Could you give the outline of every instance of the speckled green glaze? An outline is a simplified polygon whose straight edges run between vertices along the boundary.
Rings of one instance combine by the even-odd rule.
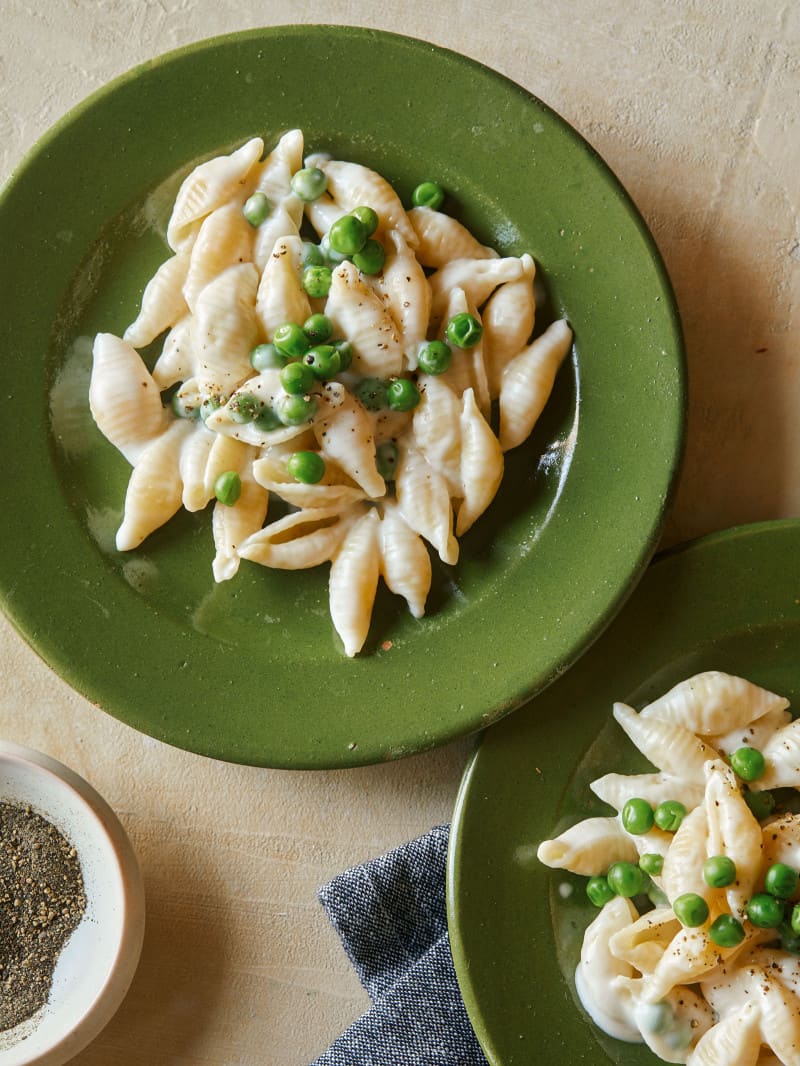
[[[588,815],[610,810],[589,794],[587,782],[609,771],[639,772],[646,766],[610,716],[614,700],[639,708],[681,680],[703,670],[716,669],[743,676],[791,699],[796,714],[800,703],[800,521],[785,521],[742,527],[704,538],[656,560],[613,624],[573,669],[525,708],[487,732],[466,770],[455,809],[448,865],[448,919],[456,971],[471,1019],[491,1066],[526,1066],[530,1063],[615,1063],[624,1066],[654,1066],[659,1061],[646,1047],[614,1041],[594,1027],[576,1003],[572,979],[584,926],[598,913],[584,897],[586,879],[543,867],[535,858],[538,843]],[[573,893],[565,900],[558,889],[569,884]]]
[[[39,143],[13,177],[0,198],[2,337],[6,397],[0,431],[5,464],[0,581],[5,609],[23,635],[68,682],[122,721],[170,743],[216,757],[276,767],[336,767],[396,758],[479,728],[512,709],[564,671],[604,628],[632,588],[654,550],[682,447],[685,391],[681,338],[671,290],[652,240],[622,188],[589,146],[556,115],[519,87],[474,62],[418,41],[357,28],[279,27],[203,42],[135,69],[76,108]],[[144,283],[167,253],[163,235],[170,199],[189,164],[260,134],[268,144],[293,125],[304,128],[307,146],[375,166],[407,199],[419,179],[434,178],[448,190],[447,208],[505,253],[533,252],[549,297],[539,319],[566,314],[576,330],[576,356],[562,369],[550,404],[531,441],[508,457],[506,481],[490,511],[464,539],[458,567],[436,565],[428,617],[417,622],[385,591],[380,594],[365,654],[346,661],[327,615],[327,568],[292,575],[245,564],[234,581],[214,586],[210,514],[180,515],[132,555],[112,550],[128,475],[126,464],[93,428],[85,404],[90,338],[98,329],[120,332],[134,318]],[[346,54],[346,77],[298,78],[298,71],[338,71]]]

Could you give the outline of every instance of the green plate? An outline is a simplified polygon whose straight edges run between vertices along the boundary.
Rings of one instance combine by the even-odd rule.
[[[684,367],[680,331],[671,290],[653,241],[623,189],[594,152],[566,123],[524,90],[480,65],[422,42],[363,29],[313,26],[259,30],[207,41],[152,61],[117,80],[70,113],[40,142],[11,179],[0,199],[0,334],[6,396],[0,434],[5,461],[0,581],[6,612],[47,662],[73,686],[129,725],[176,745],[224,759],[282,767],[336,767],[396,758],[476,729],[514,708],[565,670],[615,614],[654,551],[684,439]],[[437,566],[426,619],[415,621],[389,593],[380,594],[368,645],[356,662],[345,659],[327,614],[327,568],[284,574],[245,563],[235,581],[213,585],[210,514],[181,514],[132,555],[112,550],[130,469],[90,422],[86,401],[90,339],[97,330],[120,332],[135,316],[144,284],[167,253],[163,232],[171,200],[189,164],[261,134],[268,145],[292,125],[304,128],[307,146],[375,166],[407,199],[418,180],[435,176],[449,191],[449,207],[483,239],[514,255],[530,250],[539,262],[548,298],[538,322],[563,313],[575,327],[576,349],[529,444],[510,454],[504,486],[490,510],[464,540],[458,567]]]
[[[610,813],[588,790],[588,782],[608,771],[632,772],[645,766],[610,715],[614,700],[640,708],[683,678],[712,668],[743,676],[790,699],[796,710],[800,702],[800,521],[785,521],[742,527],[704,538],[656,560],[615,622],[577,665],[524,710],[485,734],[464,775],[455,810],[448,863],[448,918],[456,971],[473,1025],[491,1066],[532,1063],[609,1063],[651,1066],[660,1061],[644,1046],[613,1041],[593,1025],[576,1000],[573,977],[585,925],[598,913],[584,897],[585,879],[543,867],[536,858],[537,844],[590,814]]]

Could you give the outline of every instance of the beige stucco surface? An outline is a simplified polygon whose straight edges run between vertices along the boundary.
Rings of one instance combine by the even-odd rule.
[[[508,0],[505,5],[466,0],[359,4],[346,0],[51,0],[0,0],[0,180],[51,123],[95,88],[140,61],[187,42],[240,28],[291,22],[331,22],[374,26],[409,33],[466,53],[508,75],[544,99],[583,133],[621,178],[651,226],[675,285],[688,344],[691,381],[687,456],[665,539],[669,544],[735,523],[800,514],[800,232],[800,5],[772,0],[560,0]],[[257,1066],[303,1066],[368,1005],[314,897],[317,886],[334,873],[448,819],[470,741],[389,766],[325,774],[274,772],[219,764],[160,745],[102,714],[65,686],[3,621],[0,625],[0,735],[60,757],[91,781],[118,811],[140,855],[148,896],[148,930],[140,969],[121,1012],[94,1044],[75,1060],[81,1066]]]

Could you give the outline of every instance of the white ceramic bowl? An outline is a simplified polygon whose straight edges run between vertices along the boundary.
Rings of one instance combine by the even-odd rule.
[[[0,801],[29,806],[53,824],[78,851],[87,897],[87,911],[58,959],[48,1003],[41,1011],[13,1029],[0,1033],[0,1066],[61,1066],[83,1049],[109,1021],[126,995],[138,962],[144,933],[144,893],[140,870],[129,839],[112,809],[86,781],[62,764],[41,753],[0,740]]]

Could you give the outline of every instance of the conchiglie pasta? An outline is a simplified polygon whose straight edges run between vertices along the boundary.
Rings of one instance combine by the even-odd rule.
[[[193,167],[181,185],[166,228],[170,254],[145,287],[140,308],[131,307],[124,340],[103,332],[96,337],[89,406],[100,429],[133,466],[118,543],[120,550],[131,550],[179,509],[209,512],[215,550],[210,566],[216,582],[235,579],[242,561],[288,571],[331,563],[331,616],[349,657],[364,648],[378,580],[404,599],[414,618],[423,618],[432,578],[431,547],[448,567],[458,563],[460,537],[479,521],[498,491],[504,472],[503,448],[495,424],[486,360],[491,357],[494,377],[515,363],[522,391],[536,379],[535,399],[500,398],[500,429],[520,441],[544,402],[541,369],[520,364],[533,324],[532,256],[501,256],[450,215],[421,206],[408,212],[390,182],[367,166],[319,153],[306,156],[302,130],[289,128],[265,156],[261,137]],[[463,349],[446,337],[451,317],[470,314],[485,335]],[[363,207],[376,213],[371,233],[352,221],[332,232],[334,223]],[[295,177],[304,166],[321,169],[319,195],[306,202],[307,183]],[[161,338],[151,373],[135,349],[156,343]],[[361,251],[336,247],[346,227],[363,242]],[[233,496],[217,484],[223,474],[238,476]],[[280,516],[266,524],[269,497],[277,497]],[[324,239],[308,242],[309,225]]]
[[[585,932],[578,974],[595,966],[603,987],[603,1009],[598,1009],[597,987],[575,980],[580,999],[595,1022],[613,1036],[643,1040],[663,1059],[704,1066],[800,1062],[800,959],[783,948],[795,945],[796,937],[788,923],[799,889],[775,918],[761,923],[749,902],[770,884],[767,871],[778,862],[800,872],[800,815],[785,813],[758,818],[745,799],[748,788],[788,787],[800,790],[800,768],[776,769],[775,752],[784,749],[792,727],[784,724],[787,701],[741,678],[710,671],[681,682],[638,714],[624,704],[614,704],[614,717],[639,749],[660,771],[634,775],[608,773],[591,783],[594,793],[623,812],[621,818],[589,818],[538,849],[544,863],[599,877],[608,872],[608,884],[621,887],[608,866],[616,857],[605,838],[619,836],[620,856],[632,845],[654,883],[647,888],[656,908],[642,911],[613,897]],[[777,775],[746,782],[719,756],[708,742],[710,737],[731,737],[757,727],[766,764]],[[631,824],[623,809],[632,798],[656,808],[668,802],[686,805],[687,813],[673,807],[677,831],[655,828],[639,833],[643,817]],[[609,957],[630,967],[631,973],[613,975],[609,969]],[[723,878],[723,858],[731,864],[729,877]]]

